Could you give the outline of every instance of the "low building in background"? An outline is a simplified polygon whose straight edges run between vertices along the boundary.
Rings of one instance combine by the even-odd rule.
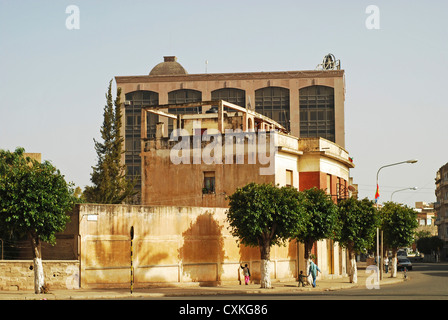
[[[437,171],[436,176],[435,182],[436,186],[435,194],[437,199],[434,205],[435,210],[437,215],[436,224],[438,228],[438,236],[445,242],[444,247],[441,253],[441,259],[447,260],[448,256],[448,162]]]

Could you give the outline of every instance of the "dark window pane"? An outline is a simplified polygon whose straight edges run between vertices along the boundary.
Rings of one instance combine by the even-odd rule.
[[[268,87],[256,90],[255,95],[255,111],[272,119],[280,124],[288,130],[290,130],[290,111],[289,90],[285,88],[277,87]]]
[[[322,137],[334,142],[334,132],[335,128],[334,115],[334,88],[323,86],[310,86],[299,90],[300,102],[300,132],[301,136],[307,135],[307,137]]]
[[[140,192],[141,184],[141,160],[139,155],[141,146],[140,138],[141,132],[141,110],[142,106],[154,106],[159,104],[158,92],[148,91],[135,91],[126,94],[125,97],[126,101],[125,108],[125,118],[126,120],[124,124],[125,128],[125,161],[128,171],[127,177],[131,179],[136,179],[135,189]],[[150,113],[148,113],[148,119],[147,123],[148,127],[148,137],[154,131],[155,133],[155,126],[158,121],[158,116]]]
[[[231,103],[245,108],[245,91],[240,89],[232,88],[222,88],[224,89],[220,89],[212,91],[211,95],[211,99],[214,100],[224,100]],[[232,111],[232,109],[226,107],[226,111]]]

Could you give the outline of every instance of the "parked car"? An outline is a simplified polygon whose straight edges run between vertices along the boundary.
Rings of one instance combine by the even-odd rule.
[[[405,267],[408,271],[411,270],[412,270],[412,264],[407,257],[398,256],[397,270],[404,270]]]
[[[397,255],[399,257],[407,257],[407,253],[406,250],[398,250]]]

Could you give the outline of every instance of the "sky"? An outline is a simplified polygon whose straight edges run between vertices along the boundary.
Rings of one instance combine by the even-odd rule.
[[[350,174],[359,188],[359,197],[374,199],[377,172],[383,166],[417,158],[418,163],[394,165],[379,171],[380,203],[390,200],[395,190],[392,200],[413,207],[416,201],[435,202],[435,178],[437,170],[448,162],[448,118],[446,76],[448,69],[448,27],[446,23],[447,1],[388,0],[317,1],[283,0],[172,1],[60,0],[0,0],[0,149],[13,150],[20,146],[28,152],[42,153],[42,159],[51,161],[69,181],[82,188],[91,184],[90,175],[97,160],[93,139],[99,139],[107,86],[115,76],[145,75],[167,55],[175,55],[189,74],[205,73],[206,63],[208,73],[314,70],[326,54],[331,53],[340,60],[346,81],[345,112],[346,147],[356,166]],[[75,5],[79,14],[67,9]]]

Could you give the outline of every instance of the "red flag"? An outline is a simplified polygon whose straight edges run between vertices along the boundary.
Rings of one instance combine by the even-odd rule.
[[[379,191],[379,187],[377,183],[377,187],[375,197],[375,201],[378,201],[378,199],[380,196]]]

